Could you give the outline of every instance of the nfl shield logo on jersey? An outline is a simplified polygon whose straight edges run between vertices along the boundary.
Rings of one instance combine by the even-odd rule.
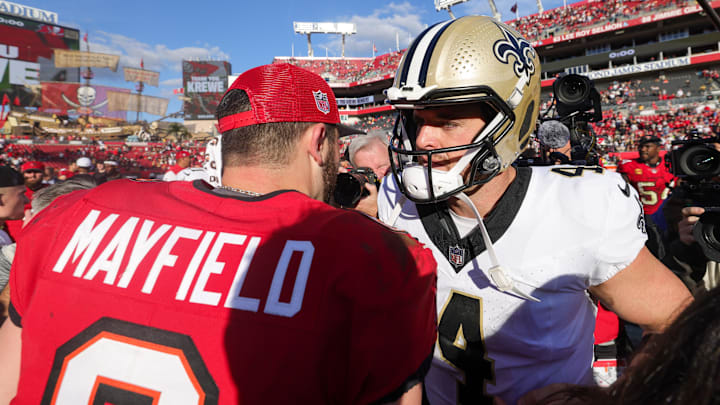
[[[318,92],[312,91],[318,110],[327,115],[330,111],[330,106],[327,94],[321,91],[316,91]]]
[[[464,249],[457,245],[449,247],[448,257],[450,262],[456,266],[463,266],[464,262]]]

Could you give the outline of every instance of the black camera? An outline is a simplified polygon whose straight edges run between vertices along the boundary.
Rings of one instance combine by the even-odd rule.
[[[368,190],[364,187],[365,183],[369,183],[374,185],[379,189],[380,181],[371,168],[360,167],[359,168],[351,169],[346,173],[340,173],[337,177],[334,193],[334,199],[336,203],[343,207],[355,207],[360,200],[369,194]]]
[[[720,175],[720,152],[712,145],[720,142],[720,138],[712,137],[714,138],[697,138],[672,142],[673,149],[670,154],[670,159],[671,171],[676,177],[699,181],[708,180]]]
[[[561,119],[578,115],[583,116],[577,121],[592,122],[596,122],[602,120],[601,100],[599,92],[595,89],[594,82],[586,76],[575,74],[568,74],[558,78],[553,84],[553,93],[556,104],[556,110]]]
[[[707,258],[713,261],[720,261],[720,183],[716,179],[720,174],[720,153],[715,146],[720,143],[720,138],[716,137],[692,138],[687,140],[673,141],[669,162],[671,173],[684,181],[672,191],[680,199],[689,200],[693,206],[699,206],[704,208],[705,212],[693,228],[693,235]],[[693,136],[698,136],[697,132],[689,134]]]

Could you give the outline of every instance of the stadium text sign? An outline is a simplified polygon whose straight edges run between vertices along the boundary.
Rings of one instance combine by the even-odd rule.
[[[183,77],[183,94],[190,99],[183,103],[184,116],[186,120],[195,120],[214,119],[216,108],[228,86],[228,75],[231,74],[231,67],[228,62],[220,61],[182,61]]]
[[[671,18],[693,14],[700,12],[702,9],[699,5],[694,5],[654,14],[648,16],[640,17],[627,21],[615,23],[611,23],[601,26],[589,29],[582,30],[554,36],[547,39],[532,42],[532,46],[543,46],[599,34],[618,30]],[[711,5],[714,9],[720,7],[720,1],[716,0],[711,2]]]
[[[0,43],[0,81],[9,71],[9,85],[20,85],[24,86],[31,85],[39,85],[40,64],[26,61],[18,60],[19,52],[19,48],[15,46]]]
[[[593,80],[625,75],[652,71],[678,67],[683,66],[687,66],[691,64],[690,57],[681,57],[677,58],[650,62],[601,70],[587,73],[588,77]]]
[[[187,93],[224,93],[226,82],[219,77],[215,76],[192,76],[190,81],[187,84]]]
[[[0,13],[16,15],[21,17],[39,21],[48,23],[57,24],[58,20],[58,16],[57,13],[18,4],[6,1],[0,0]]]

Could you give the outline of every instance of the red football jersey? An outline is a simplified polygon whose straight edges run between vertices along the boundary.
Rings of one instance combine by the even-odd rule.
[[[636,159],[628,162],[623,163],[618,167],[617,172],[626,175],[632,186],[638,190],[645,214],[651,215],[659,208],[663,200],[667,198],[670,190],[668,186],[674,178],[668,170],[661,160],[657,166],[652,167]]]
[[[435,343],[435,260],[421,244],[354,211],[339,210],[294,191],[282,191],[251,199],[221,194],[202,182],[139,182],[120,180],[59,198],[37,216],[20,237],[11,276],[13,322],[22,328],[22,362],[18,395],[11,404],[111,403],[116,404],[195,404],[366,403],[401,394],[406,382],[421,378]]]

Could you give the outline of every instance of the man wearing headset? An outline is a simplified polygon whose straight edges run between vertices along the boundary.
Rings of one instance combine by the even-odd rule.
[[[393,156],[393,177],[385,180],[378,197],[379,219],[409,232],[432,249],[438,264],[437,304],[438,336],[433,364],[424,384],[429,404],[492,403],[495,396],[512,405],[529,391],[554,383],[592,384],[594,308],[586,293],[587,289],[623,318],[643,326],[647,332],[661,331],[670,321],[675,310],[691,299],[686,287],[643,247],[646,237],[641,203],[637,194],[620,176],[596,167],[561,166],[516,168],[511,165],[524,149],[535,126],[540,102],[540,63],[530,43],[511,28],[488,17],[469,16],[433,25],[418,36],[405,54],[387,96],[399,113],[390,149]]]

